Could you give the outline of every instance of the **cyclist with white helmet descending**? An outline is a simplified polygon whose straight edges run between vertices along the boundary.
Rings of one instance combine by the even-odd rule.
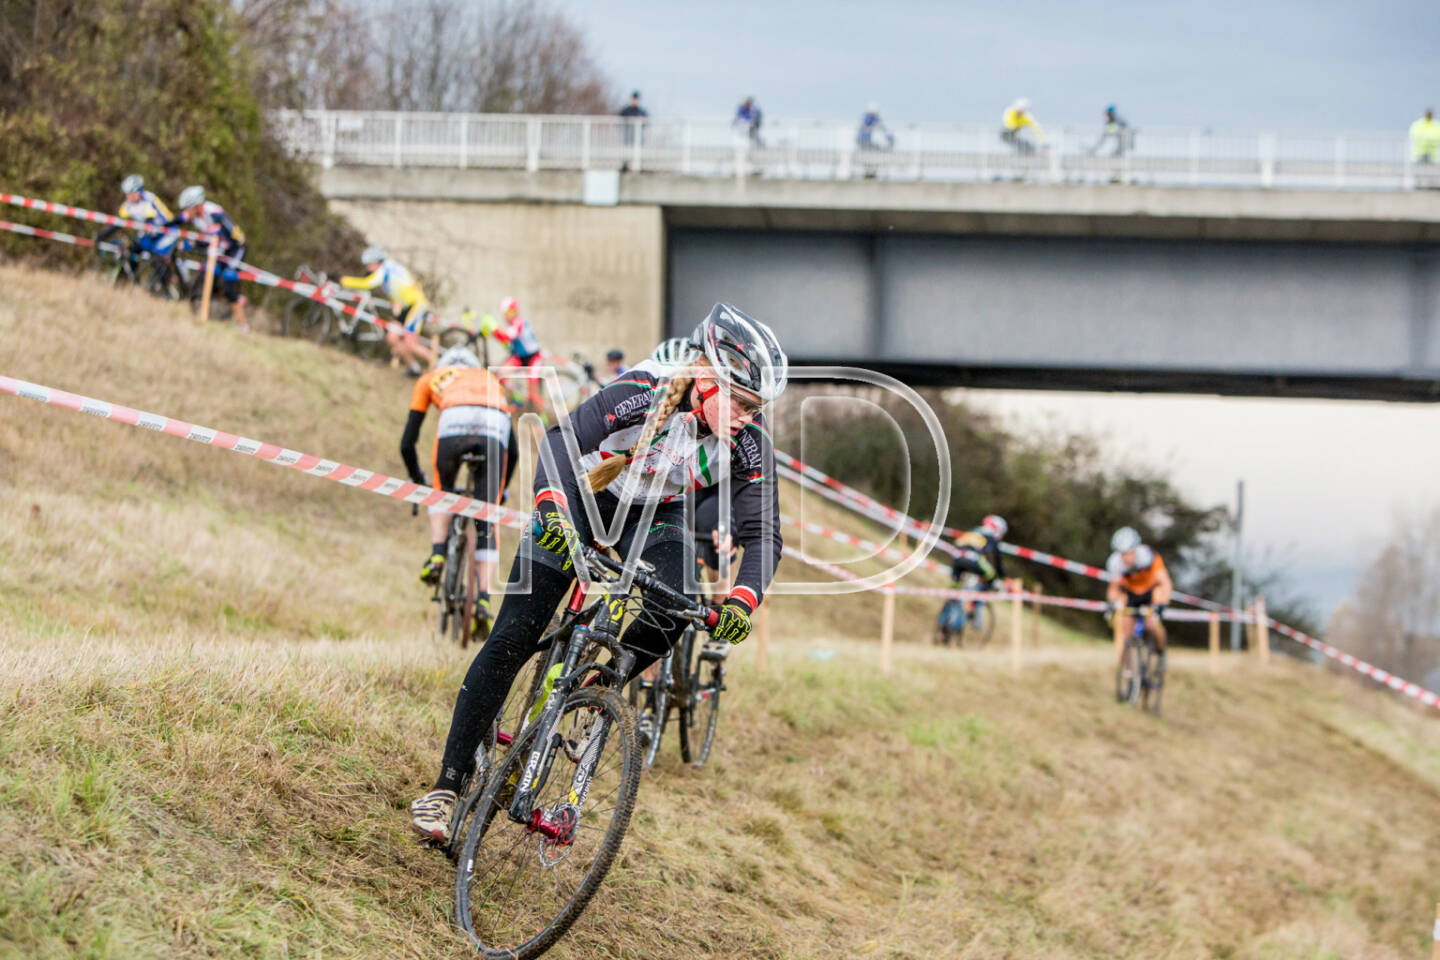
[[[510,580],[517,584],[529,570],[532,589],[527,593],[507,591],[489,638],[471,665],[458,696],[435,788],[411,805],[415,830],[438,841],[446,838],[458,790],[473,766],[476,748],[498,712],[519,669],[532,653],[574,578],[573,550],[609,529],[619,553],[630,561],[637,555],[654,567],[654,577],[682,591],[691,550],[683,501],[693,490],[727,483],[734,539],[743,553],[711,637],[734,644],[744,640],[778,563],[782,547],[773,450],[763,411],[786,387],[788,362],[772,330],[732,306],[717,304],[691,335],[699,356],[689,369],[667,368],[648,358],[577,407],[562,424],[549,428],[535,478],[535,512],[518,549]],[[683,621],[641,614],[632,621],[621,641],[639,652],[634,670],[641,672],[678,640]],[[601,528],[594,528],[581,500],[581,483],[593,491]],[[578,447],[578,460],[570,460],[568,438]]]
[[[240,294],[238,261],[242,261],[245,254],[245,234],[220,205],[207,199],[203,187],[192,185],[182,190],[177,200],[179,215],[173,225],[186,225],[219,242],[219,254],[233,262],[217,261],[215,271],[222,281],[221,294],[231,305],[231,313],[240,329],[248,331],[244,310],[247,299]],[[187,250],[192,249],[191,241],[186,240],[182,247]]]
[[[1110,612],[1120,612],[1122,634],[1128,635],[1132,628],[1131,619],[1135,610],[1142,607],[1150,608],[1146,623],[1159,655],[1158,672],[1162,680],[1165,667],[1166,635],[1163,624],[1163,614],[1170,601],[1173,585],[1163,560],[1157,552],[1143,543],[1140,535],[1133,527],[1125,526],[1116,531],[1111,538],[1111,553],[1105,566],[1111,580],[1107,589],[1107,601]]]
[[[427,482],[415,451],[424,418],[432,405],[440,410],[432,459],[432,472],[436,488],[453,493],[464,454],[483,453],[486,459],[482,482],[484,501],[498,503],[511,471],[517,445],[501,385],[467,346],[455,346],[443,353],[434,370],[421,376],[414,388],[409,413],[399,447],[411,480],[424,486]],[[498,557],[493,523],[480,520],[475,553],[482,591],[476,606],[477,634],[482,635],[490,620],[489,591]],[[450,513],[433,507],[429,510],[431,549],[420,575],[421,581],[432,585],[442,574]]]
[[[408,269],[390,257],[384,247],[373,245],[362,251],[361,260],[369,272],[366,277],[343,276],[339,282],[348,289],[367,290],[381,289],[391,302],[395,321],[403,327],[403,332],[386,329],[386,340],[391,353],[407,364],[407,372],[414,377],[435,362],[435,353],[419,341],[419,336],[429,313],[429,302],[418,282]]]

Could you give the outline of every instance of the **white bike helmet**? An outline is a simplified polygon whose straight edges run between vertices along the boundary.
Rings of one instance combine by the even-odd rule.
[[[474,352],[468,346],[458,345],[449,348],[440,356],[436,363],[436,367],[464,367],[478,369],[482,367],[481,362]]]
[[[127,194],[141,191],[144,187],[144,181],[142,176],[138,174],[132,174],[127,176],[122,180],[121,187],[122,193]]]
[[[678,337],[668,339],[662,342],[652,351],[651,358],[659,363],[669,366],[687,366],[693,364],[699,356],[699,350],[686,338]]]
[[[996,537],[1003,540],[1008,531],[1008,525],[1004,518],[998,515],[991,515],[984,516],[981,526],[986,529],[990,530]]]
[[[365,264],[376,263],[382,262],[388,259],[388,253],[385,248],[377,245],[372,245],[365,248],[361,256],[361,262]]]
[[[206,200],[204,188],[198,185],[191,185],[182,190],[177,201],[177,205],[182,211],[203,204]]]
[[[788,377],[788,361],[772,330],[729,304],[719,303],[713,307],[708,317],[697,326],[690,338],[691,345],[702,351],[720,380],[728,386],[754,394],[764,403],[773,401],[785,390]]]
[[[1138,548],[1142,542],[1140,534],[1132,527],[1126,526],[1119,529],[1111,536],[1111,550],[1117,553],[1128,553]]]

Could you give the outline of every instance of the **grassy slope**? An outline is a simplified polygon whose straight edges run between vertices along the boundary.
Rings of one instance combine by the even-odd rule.
[[[1440,852],[1440,728],[1426,716],[1313,670],[1282,663],[1264,676],[1233,668],[1212,679],[1193,657],[1178,661],[1163,722],[1106,703],[1106,653],[1047,630],[1052,661],[1012,677],[1004,654],[972,656],[902,644],[891,680],[874,670],[879,601],[855,597],[777,605],[770,672],[759,678],[742,647],[715,761],[703,772],[680,768],[669,749],[644,787],[635,828],[616,874],[558,956],[1169,957],[1403,957],[1423,949],[1439,885],[1427,868]],[[0,957],[455,956],[462,952],[447,928],[449,867],[406,837],[402,807],[429,780],[464,658],[430,639],[411,573],[424,535],[402,506],[224,453],[4,397],[0,422]],[[402,380],[304,345],[245,338],[138,298],[0,267],[0,338],[29,345],[3,371],[371,466],[394,469]],[[899,636],[924,637],[933,603],[900,602]],[[28,335],[44,316],[46,340]]]

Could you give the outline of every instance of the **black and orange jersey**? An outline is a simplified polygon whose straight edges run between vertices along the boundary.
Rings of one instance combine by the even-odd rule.
[[[1150,592],[1159,584],[1161,574],[1166,573],[1166,568],[1163,559],[1150,546],[1140,545],[1134,552],[1134,562],[1127,565],[1120,553],[1112,553],[1107,562],[1106,568],[1113,582],[1117,583],[1130,594],[1142,595]]]
[[[437,368],[421,376],[414,387],[410,409],[424,414],[432,405],[443,411],[454,406],[477,406],[504,409],[507,405],[503,389],[497,378],[484,369],[457,366]]]

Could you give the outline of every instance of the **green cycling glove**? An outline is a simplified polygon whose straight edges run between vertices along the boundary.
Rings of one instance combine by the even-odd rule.
[[[732,601],[726,603],[720,608],[718,620],[710,632],[713,639],[727,642],[733,645],[744,641],[752,629],[752,622],[750,613],[744,605]]]
[[[573,562],[573,554],[580,549],[580,537],[568,517],[552,500],[546,500],[537,504],[532,523],[532,535],[537,546],[564,559],[562,570],[569,571]]]

